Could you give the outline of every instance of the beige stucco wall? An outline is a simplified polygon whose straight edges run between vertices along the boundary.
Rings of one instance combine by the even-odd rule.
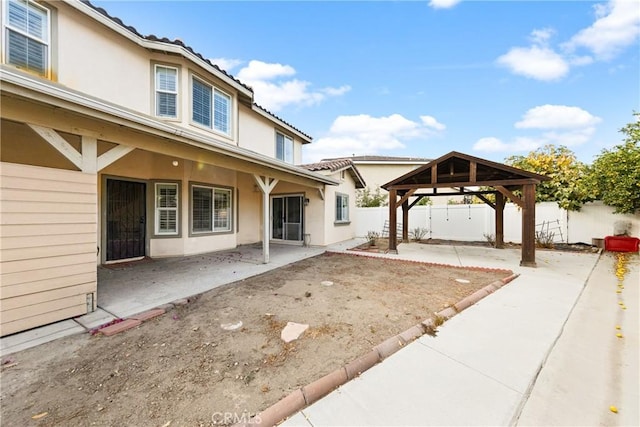
[[[425,164],[379,164],[357,163],[357,169],[361,174],[369,189],[373,191],[380,189],[380,194],[388,195],[388,192],[379,187],[389,182],[424,165]],[[436,205],[446,205],[450,200],[458,202],[462,200],[462,196],[443,196],[441,197],[430,197],[431,204]],[[442,188],[438,192],[452,192],[452,189]]]
[[[143,180],[149,182],[147,186],[147,197],[149,201],[147,211],[147,232],[149,243],[148,255],[152,257],[161,257],[189,255],[233,248],[238,244],[235,233],[237,217],[236,188],[236,172],[232,170],[143,151],[136,150],[103,170],[100,174],[102,183],[102,177]],[[190,184],[204,184],[223,187],[232,189],[233,198],[232,202],[234,206],[233,210],[232,231],[212,235],[190,236]],[[180,208],[178,215],[180,227],[178,236],[154,236],[154,182],[163,181],[172,182],[180,182],[179,202]],[[103,189],[101,184],[100,195],[102,219],[106,213],[102,205],[104,200],[102,196]],[[173,166],[174,161],[178,162],[178,166]],[[260,219],[255,215],[255,219]]]
[[[237,242],[238,245],[250,244],[262,241],[262,194],[258,188],[253,176],[243,173],[237,173],[237,193],[239,197],[237,203]]]
[[[423,165],[421,164],[370,164],[366,164],[357,163],[356,166],[367,185],[367,187],[374,190],[385,184]]]
[[[150,116],[155,116],[154,64],[159,64],[178,68],[178,117],[174,119],[160,118],[169,123],[186,127],[193,131],[221,141],[236,145],[239,131],[238,103],[238,92],[231,86],[213,76],[206,70],[195,63],[177,55],[171,55],[145,49],[128,39],[62,2],[54,2],[52,8],[55,12],[52,16],[54,26],[56,30],[52,32],[53,46],[51,56],[55,64],[51,79],[70,88]],[[230,134],[223,134],[191,122],[191,82],[194,75],[220,89],[232,97],[231,120]],[[265,121],[269,129],[273,130],[273,125]]]
[[[293,164],[301,164],[302,158],[302,141],[293,134],[283,129],[278,128],[263,116],[254,112],[247,106],[241,105],[239,109],[239,146],[273,158],[276,156],[276,132],[279,132],[292,138],[294,142]]]
[[[329,176],[342,182],[337,186],[326,186],[325,195],[325,222],[326,220],[325,241],[326,245],[351,239],[356,236],[354,219],[356,204],[356,195],[355,182],[347,171],[344,174],[344,179],[340,179],[341,174],[338,172]],[[336,201],[336,194],[339,193],[349,195],[349,223],[335,223]]]
[[[150,114],[151,86],[151,71],[148,52],[107,28],[88,18],[83,14],[61,2],[54,2],[53,6],[57,7],[57,48],[51,54],[57,58],[57,80],[62,84],[73,89],[126,107],[146,114]]]

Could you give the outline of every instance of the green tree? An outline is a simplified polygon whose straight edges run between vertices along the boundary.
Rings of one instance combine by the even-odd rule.
[[[379,207],[388,205],[387,201],[388,197],[387,194],[382,194],[380,188],[376,188],[373,192],[369,187],[365,187],[365,188],[357,191],[356,198],[356,207]]]
[[[620,132],[626,135],[623,143],[610,149],[604,149],[594,161],[587,180],[594,187],[599,199],[609,206],[614,207],[616,213],[634,213],[640,210],[640,113],[634,112],[635,120],[622,128]]]
[[[526,156],[511,156],[505,159],[506,164],[532,172],[548,176],[551,181],[544,181],[536,187],[536,202],[556,201],[562,209],[578,211],[584,203],[595,199],[596,193],[589,189],[586,181],[582,179],[588,172],[588,167],[577,159],[574,153],[565,146],[546,145],[536,150],[531,152]]]

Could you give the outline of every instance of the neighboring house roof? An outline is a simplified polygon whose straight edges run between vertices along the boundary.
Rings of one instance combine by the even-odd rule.
[[[335,159],[326,161],[324,160],[320,162],[310,164],[300,165],[300,167],[310,171],[325,171],[336,172],[344,170],[348,170],[348,171],[356,184],[356,188],[365,188],[366,184],[363,178],[350,158],[343,158],[339,159]]]
[[[411,157],[389,156],[367,155],[361,156],[352,156],[347,158],[350,159],[356,164],[402,164],[408,163],[412,164],[421,163],[428,163],[433,159],[418,157]],[[324,159],[321,161],[329,161],[339,159],[337,158],[330,159]]]
[[[498,186],[511,187],[526,184],[536,184],[551,179],[546,176],[527,171],[503,164],[453,151],[387,183],[381,186],[386,190],[399,187],[401,191],[406,191],[410,188],[414,189],[423,188],[445,187]]]
[[[253,102],[253,89],[209,60],[179,39],[171,40],[165,37],[159,37],[153,34],[145,36],[138,32],[137,28],[125,24],[120,18],[112,16],[104,9],[94,5],[88,0],[80,0],[80,3],[89,6],[92,10],[97,12],[101,15],[136,37],[152,43],[173,45],[185,50],[214,70],[213,74],[221,77],[233,86],[244,92],[246,96],[250,98],[250,102],[254,110],[266,116],[280,125],[297,134],[303,139],[303,143],[311,143],[312,137],[293,126],[263,107]],[[157,46],[158,50],[167,51]],[[188,58],[193,60],[195,58]]]

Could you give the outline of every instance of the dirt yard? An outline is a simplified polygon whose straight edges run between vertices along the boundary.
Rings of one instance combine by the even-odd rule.
[[[294,390],[348,363],[387,338],[401,332],[486,285],[509,275],[509,271],[480,271],[350,255],[327,253],[258,276],[218,288],[139,327],[110,337],[82,334],[59,340],[4,357],[1,381],[1,421],[5,426],[107,426],[192,426],[223,425],[223,414],[252,415],[266,408]],[[288,321],[309,324],[310,328],[297,340],[286,345],[280,338],[281,331]],[[232,331],[224,330],[221,325],[242,323],[242,327]],[[464,279],[470,283],[460,283],[455,279]]]

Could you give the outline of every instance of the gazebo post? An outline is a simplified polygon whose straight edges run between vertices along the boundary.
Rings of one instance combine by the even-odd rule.
[[[505,199],[502,193],[498,192],[495,195],[496,199],[495,206],[495,225],[496,229],[495,240],[495,248],[500,249],[504,249],[504,215]]]
[[[522,212],[522,252],[520,266],[536,267],[535,254],[535,184],[525,184],[523,187],[523,192],[524,206]]]
[[[402,235],[403,242],[408,242],[409,240],[409,234],[408,230],[409,230],[408,224],[409,220],[409,204],[408,200],[406,200],[402,203],[403,223],[403,237]]]
[[[389,191],[389,250],[390,253],[397,253],[397,221],[396,214],[397,190],[391,188]]]

